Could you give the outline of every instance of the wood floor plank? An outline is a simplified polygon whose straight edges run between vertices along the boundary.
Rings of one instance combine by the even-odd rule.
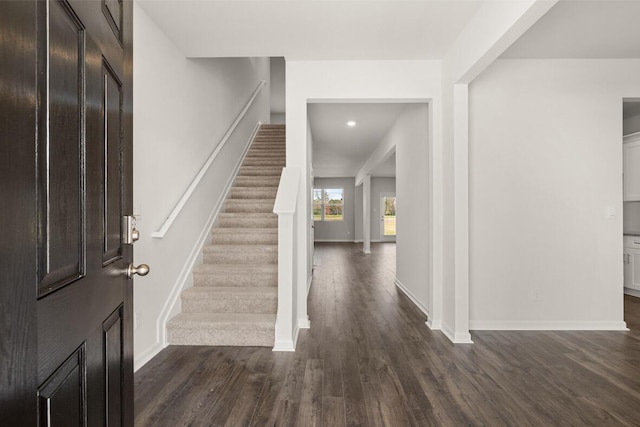
[[[306,366],[302,394],[299,407],[298,419],[296,425],[301,427],[318,426],[322,426],[322,399],[323,377],[323,361],[316,359],[309,359]]]
[[[242,427],[249,425],[261,393],[268,375],[272,368],[273,364],[269,354],[265,352],[260,357],[259,361],[252,369],[241,392],[232,409],[224,425],[227,427],[237,426]]]
[[[372,255],[363,256],[360,245],[327,243],[316,245],[312,286],[309,293],[308,310],[312,329],[299,331],[296,353],[279,353],[267,348],[199,347],[167,347],[136,373],[136,426],[330,426],[529,426],[574,425],[587,426],[640,426],[640,318],[640,298],[624,296],[628,332],[584,331],[473,331],[474,345],[454,345],[439,331],[431,331],[425,324],[426,316],[395,285],[395,244],[372,244]]]
[[[322,426],[342,427],[346,426],[345,409],[345,405],[344,398],[340,397],[322,397]]]

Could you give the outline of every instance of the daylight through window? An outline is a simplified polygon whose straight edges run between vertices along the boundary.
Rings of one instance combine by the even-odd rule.
[[[342,188],[334,189],[322,189],[316,188],[314,191],[314,203],[313,207],[314,215],[314,221],[343,221],[343,196],[344,192]]]

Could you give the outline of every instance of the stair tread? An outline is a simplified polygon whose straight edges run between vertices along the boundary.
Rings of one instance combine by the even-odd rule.
[[[232,190],[238,190],[255,191],[257,192],[270,190],[269,191],[277,190],[278,186],[262,186],[258,187],[254,186],[247,186],[245,185],[237,186],[233,185]]]
[[[218,234],[278,234],[278,228],[245,228],[227,227],[222,228],[214,228],[211,233]]]
[[[217,272],[232,273],[242,274],[243,272],[262,273],[277,272],[277,264],[242,265],[234,264],[200,264],[202,265],[194,266],[193,273],[214,274]]]
[[[275,197],[273,198],[260,198],[255,199],[237,198],[228,198],[227,201],[232,201],[235,203],[251,204],[252,203],[273,203],[275,199]]]
[[[266,219],[277,218],[277,214],[270,212],[226,212],[220,214],[218,218],[242,219]]]
[[[243,325],[250,326],[255,326],[260,325],[264,327],[275,327],[276,314],[267,313],[265,314],[241,313],[216,313],[191,312],[187,313],[180,313],[170,319],[167,325],[169,327],[180,323],[191,326],[200,326],[207,329],[213,324],[220,326],[224,325],[233,326]]]
[[[182,292],[182,296],[186,298],[220,297],[231,294],[237,295],[240,298],[250,298],[251,296],[258,297],[277,297],[277,286],[245,287],[238,286],[236,287],[192,287]]]
[[[278,246],[274,244],[239,245],[229,244],[214,244],[212,245],[208,245],[203,247],[203,252],[240,252],[244,253],[249,252],[278,252]]]

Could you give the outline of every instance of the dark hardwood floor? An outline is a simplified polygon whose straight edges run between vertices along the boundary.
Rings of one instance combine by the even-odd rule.
[[[373,244],[370,257],[360,253],[361,244],[317,244],[314,278],[309,300],[310,330],[301,330],[296,353],[274,353],[269,348],[195,347],[168,347],[135,374],[136,426],[269,426],[276,425],[287,426],[405,426],[577,426],[640,425],[640,299],[625,296],[625,316],[630,332],[473,332],[474,345],[454,345],[439,331],[430,331],[425,324],[425,316],[394,286],[395,248],[394,244]]]

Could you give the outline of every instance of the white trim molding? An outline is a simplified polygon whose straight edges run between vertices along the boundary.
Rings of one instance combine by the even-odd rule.
[[[418,300],[413,294],[402,282],[395,278],[394,283],[423,313],[427,316],[427,320],[425,323],[427,327],[432,330],[442,330],[442,324],[441,320],[433,321],[432,317],[427,307]]]
[[[142,353],[135,358],[134,365],[134,372],[138,371],[142,367],[152,359],[156,355],[163,349],[167,347],[157,342]]]
[[[426,315],[429,319],[429,311],[427,307],[419,301],[415,295],[400,281],[395,277],[394,283],[398,289],[399,289]]]
[[[554,321],[534,320],[528,321],[488,320],[484,321],[480,320],[470,321],[470,330],[501,330],[524,331],[624,331],[628,331],[625,321],[561,321],[563,320]]]
[[[624,290],[624,294],[625,294],[640,298],[640,291],[625,287]]]
[[[452,328],[444,322],[442,322],[441,332],[453,343],[456,344],[474,344],[471,338],[470,333],[458,332],[459,333],[454,332],[453,328]]]

